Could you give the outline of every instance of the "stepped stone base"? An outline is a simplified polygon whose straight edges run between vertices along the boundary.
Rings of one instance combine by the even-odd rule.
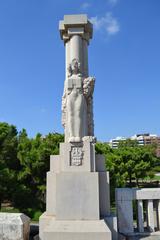
[[[46,211],[40,218],[40,233],[39,231],[40,239],[41,240],[112,240],[111,232],[114,227],[114,220],[110,214],[109,181],[109,176],[105,169],[105,158],[101,155],[95,154],[95,145],[88,137],[85,141],[78,143],[60,143],[60,155],[51,156],[50,166],[50,170],[47,174]]]
[[[55,216],[45,216],[45,214],[44,213],[43,217],[41,215],[41,226],[45,227],[43,234],[43,236],[40,235],[40,239],[47,240],[91,240],[111,240],[111,232],[106,224],[104,220],[79,220],[75,221],[59,220],[55,220]],[[44,217],[43,221],[42,219]]]

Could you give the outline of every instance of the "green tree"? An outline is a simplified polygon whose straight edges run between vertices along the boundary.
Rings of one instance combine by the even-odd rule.
[[[127,140],[125,141],[121,141],[118,146],[118,149],[111,149],[107,143],[97,143],[96,146],[96,152],[99,153],[104,154],[106,159],[106,168],[110,173],[111,182],[112,186],[117,187],[125,187],[129,180],[130,186],[132,186],[132,180],[136,181],[138,187],[139,179],[143,179],[147,176],[153,177],[153,169],[157,162],[159,163],[159,159],[156,157],[155,152],[155,146],[152,145],[148,146],[139,146],[137,142],[132,140]]]
[[[20,163],[17,157],[17,152],[18,142],[17,135],[17,131],[16,127],[3,122],[4,123],[0,123],[0,206],[1,208],[1,203],[5,200],[10,199],[14,191],[14,184],[16,181],[16,174],[18,170],[19,172],[20,167]]]
[[[18,154],[18,158],[21,164],[21,170],[18,175],[18,179],[20,184],[19,190],[15,192],[14,198],[14,202],[15,206],[21,208],[25,212],[26,207],[31,208],[37,207],[35,208],[39,209],[44,210],[45,203],[44,201],[45,197],[46,181],[46,172],[49,171],[49,167],[50,155],[58,154],[59,150],[59,143],[64,140],[64,136],[60,134],[56,133],[52,134],[51,133],[44,137],[40,134],[37,134],[35,138],[30,139],[27,135],[26,131],[23,129],[19,135]],[[24,199],[28,199],[26,204],[26,201],[20,201]]]
[[[119,145],[117,151],[116,149],[116,154],[121,157],[121,162],[123,165],[123,171],[126,172],[126,180],[129,180],[130,186],[132,186],[132,180],[136,180],[136,181],[137,187],[139,183],[139,179],[143,179],[148,176],[152,177],[154,176],[153,171],[155,164],[160,160],[156,157],[155,150],[155,146],[151,145],[139,146],[137,142],[129,140],[126,140],[126,141]]]

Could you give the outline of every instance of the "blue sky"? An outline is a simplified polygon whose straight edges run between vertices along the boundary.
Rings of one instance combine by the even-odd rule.
[[[60,39],[58,25],[59,20],[63,19],[63,14],[76,14],[83,13],[87,14],[94,24],[94,35],[89,47],[89,63],[90,75],[96,77],[96,85],[94,97],[94,108],[95,134],[99,140],[105,141],[117,136],[129,136],[137,133],[148,132],[160,135],[160,13],[160,0],[102,0],[96,1],[68,0],[0,0],[0,121],[4,121],[16,125],[19,130],[26,128],[29,136],[34,136],[38,132],[45,134],[52,132],[63,132],[61,125],[61,98],[63,90],[64,78],[64,47],[63,43]]]

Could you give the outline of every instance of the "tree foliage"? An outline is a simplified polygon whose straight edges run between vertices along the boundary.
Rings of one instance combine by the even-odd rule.
[[[5,123],[0,123],[0,204],[5,200],[12,202],[12,205],[27,214],[31,216],[30,211],[33,211],[33,209],[37,209],[44,210],[45,202],[46,178],[46,173],[49,169],[50,155],[54,155],[59,153],[59,143],[64,141],[64,137],[62,134],[54,133],[49,133],[48,135],[44,136],[38,133],[35,138],[29,138],[25,129],[18,133],[16,127],[12,125]]]
[[[112,184],[116,187],[122,187],[127,186],[125,185],[129,183],[131,187],[132,186],[132,182],[135,181],[138,187],[139,179],[143,179],[148,176],[153,177],[154,175],[154,171],[153,173],[154,166],[160,163],[159,159],[156,156],[155,146],[153,145],[143,146],[139,146],[137,142],[132,140],[128,140],[124,141],[121,141],[119,144],[117,149],[111,149],[108,144],[104,143],[97,143],[96,149],[98,153],[102,153],[105,155],[106,161],[106,167],[110,174]]]
[[[64,141],[64,137],[62,134],[54,133],[50,133],[44,137],[39,133],[33,138],[29,137],[25,129],[18,133],[18,132],[15,126],[4,123],[0,123],[0,204],[6,200],[10,201],[12,205],[25,213],[31,216],[35,208],[44,212],[45,202],[46,180],[46,173],[49,169],[50,155],[54,155],[59,153],[59,143]],[[129,183],[131,187],[133,180],[138,186],[139,180],[149,176],[153,176],[153,169],[155,165],[157,169],[159,165],[159,160],[155,155],[155,146],[140,146],[134,141],[127,140],[120,143],[117,149],[113,149],[106,143],[102,143],[98,142],[96,145],[96,152],[105,155],[106,163],[106,169],[110,172],[111,192],[113,193],[115,187],[122,187]]]
[[[16,181],[16,174],[18,170],[19,172],[20,167],[20,163],[17,157],[17,150],[18,144],[17,135],[17,131],[15,126],[7,124],[8,123],[0,123],[0,207],[1,207],[2,200],[11,198],[13,191],[12,184],[13,186]],[[10,190],[10,191],[7,190],[11,189]]]

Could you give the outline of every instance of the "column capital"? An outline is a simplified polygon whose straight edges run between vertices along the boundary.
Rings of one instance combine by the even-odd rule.
[[[89,38],[90,40],[92,37],[93,30],[93,26],[91,22],[88,20],[87,15],[83,14],[81,15],[64,15],[64,20],[60,21],[59,24],[60,35],[62,40],[64,40],[64,42],[66,42],[74,35],[80,35],[81,37],[89,42]]]

